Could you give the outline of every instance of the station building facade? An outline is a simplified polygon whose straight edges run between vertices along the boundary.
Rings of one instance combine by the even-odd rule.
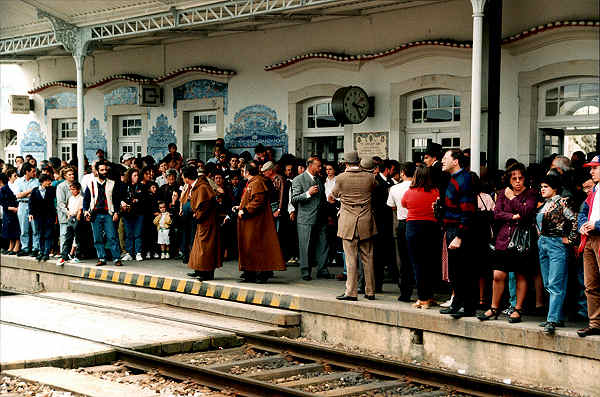
[[[86,58],[84,74],[85,154],[92,161],[98,148],[106,150],[109,159],[117,162],[124,153],[161,158],[167,153],[167,143],[175,142],[185,157],[210,158],[215,138],[222,137],[233,151],[251,150],[258,143],[303,157],[318,152],[328,161],[342,160],[343,153],[359,147],[398,160],[415,160],[430,142],[440,143],[443,148],[470,147],[472,7],[470,1],[456,0],[400,9],[363,16],[354,16],[267,30],[170,39],[154,44],[117,46],[110,51],[98,50]],[[569,154],[576,150],[593,151],[600,145],[599,113],[599,7],[596,1],[508,1],[503,2],[502,36],[500,68],[499,165],[512,156],[525,163],[537,162],[551,153]],[[4,105],[6,95],[30,93],[35,109],[27,115],[3,113],[0,130],[17,130],[17,136],[4,149],[9,161],[17,154],[33,154],[38,160],[55,156],[68,161],[81,154],[77,147],[77,105],[74,82],[76,71],[72,57],[57,57],[1,66]],[[331,97],[339,87],[358,85],[374,98],[374,113],[361,124],[341,125],[331,115]],[[140,89],[149,84],[160,86],[164,95],[161,106],[143,107]],[[485,99],[482,106],[481,150],[485,153],[487,138]],[[489,81],[483,75],[484,92]]]

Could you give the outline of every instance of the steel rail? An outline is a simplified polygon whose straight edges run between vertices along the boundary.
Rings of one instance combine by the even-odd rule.
[[[483,396],[540,396],[559,397],[564,395],[524,386],[508,384],[475,376],[470,376],[442,370],[437,368],[412,364],[354,353],[315,344],[237,330],[231,328],[213,325],[207,325],[189,320],[178,319],[132,310],[62,298],[4,289],[0,291],[15,294],[34,296],[38,298],[76,304],[154,318],[183,324],[196,326],[233,333],[245,339],[247,343],[266,350],[272,350],[285,353],[302,358],[325,362],[348,368],[363,368],[373,373],[396,378],[405,376],[426,384],[438,386],[449,386],[466,392]]]
[[[190,379],[204,385],[222,390],[227,389],[234,389],[236,393],[250,397],[262,397],[266,396],[281,397],[311,397],[315,395],[301,391],[254,379],[187,364],[157,356],[140,352],[118,345],[53,330],[8,321],[0,320],[0,324],[4,324],[73,338],[104,345],[110,347],[115,350],[118,359],[138,367],[158,369],[163,374],[180,379]]]

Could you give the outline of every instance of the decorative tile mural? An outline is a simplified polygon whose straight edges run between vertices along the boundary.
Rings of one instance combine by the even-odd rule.
[[[107,121],[107,108],[111,105],[134,104],[138,103],[138,86],[131,86],[129,87],[121,87],[114,90],[104,95],[104,120]]]
[[[171,143],[177,143],[176,140],[175,132],[172,127],[168,123],[168,119],[163,113],[156,119],[156,125],[152,127],[152,131],[148,138],[147,149],[148,154],[158,161],[163,158],[168,154],[168,145]]]
[[[224,114],[227,114],[228,100],[228,84],[206,79],[194,80],[186,83],[173,89],[173,105],[174,117],[177,117],[177,100],[223,97],[224,99]]]
[[[234,121],[229,127],[226,132],[225,139],[226,146],[233,149],[240,148],[251,148],[256,147],[259,143],[265,146],[270,146],[280,148],[286,153],[288,149],[288,143],[287,126],[282,125],[282,121],[278,119],[275,111],[264,105],[256,105],[247,106],[235,114]]]
[[[63,92],[55,95],[44,98],[44,114],[46,117],[48,109],[57,109],[72,108],[77,107],[77,97],[75,93],[71,92]]]
[[[90,125],[86,132],[84,139],[84,149],[85,155],[90,162],[96,159],[96,151],[101,148],[106,154],[107,150],[107,141],[104,132],[100,129],[99,122],[95,117],[90,121]]]
[[[40,124],[35,121],[30,121],[24,134],[19,141],[20,141],[20,153],[24,156],[28,154],[32,155],[35,159],[39,161],[47,159],[47,147],[46,140],[41,131]]]

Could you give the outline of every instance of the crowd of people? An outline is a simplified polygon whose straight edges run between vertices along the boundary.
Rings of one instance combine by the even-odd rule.
[[[438,144],[430,144],[420,161],[402,163],[377,157],[360,159],[357,152],[345,153],[343,164],[324,162],[317,154],[303,160],[286,153],[277,160],[274,149],[260,145],[252,152],[232,153],[219,138],[209,161],[184,160],[174,143],[169,145],[169,154],[157,163],[149,156],[123,155],[119,164],[108,162],[100,149],[79,180],[75,161],[68,163],[55,158],[38,162],[32,156],[17,157],[14,166],[0,161],[1,254],[33,257],[39,261],[56,260],[57,266],[94,257],[97,266],[155,259],[180,259],[193,271],[188,276],[211,281],[224,260],[238,260],[242,281],[264,283],[287,266],[298,265],[303,282],[313,277],[346,281],[345,291],[336,299],[356,302],[360,293],[372,301],[387,282],[399,285],[399,301],[410,302],[417,310],[441,306],[440,313],[458,318],[476,316],[480,321],[494,320],[504,313],[510,323],[520,322],[527,313],[543,314],[542,331],[550,335],[568,319],[589,321],[588,326],[578,331],[579,336],[600,335],[600,195],[595,194],[600,178],[600,157],[577,152],[570,158],[554,155],[528,167],[511,158],[506,162],[505,171],[489,172],[484,165],[478,174],[469,170],[469,150],[451,149],[443,152]],[[440,292],[452,296],[446,303],[437,304]],[[343,273],[332,274],[333,266],[343,266]]]

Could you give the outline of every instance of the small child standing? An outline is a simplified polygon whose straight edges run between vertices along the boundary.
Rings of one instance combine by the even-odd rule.
[[[83,196],[80,194],[81,190],[81,186],[79,182],[73,182],[70,186],[71,197],[69,197],[67,204],[67,227],[64,244],[62,248],[61,257],[57,262],[56,266],[62,266],[69,258],[70,255],[73,263],[78,263],[79,249],[79,224],[81,220],[83,201]]]
[[[158,206],[159,210],[159,214],[155,218],[153,222],[157,227],[158,232],[157,235],[157,242],[160,246],[161,252],[161,259],[169,259],[170,257],[169,253],[170,237],[169,239],[170,226],[172,222],[171,216],[167,209],[167,204],[163,201],[159,201]]]

